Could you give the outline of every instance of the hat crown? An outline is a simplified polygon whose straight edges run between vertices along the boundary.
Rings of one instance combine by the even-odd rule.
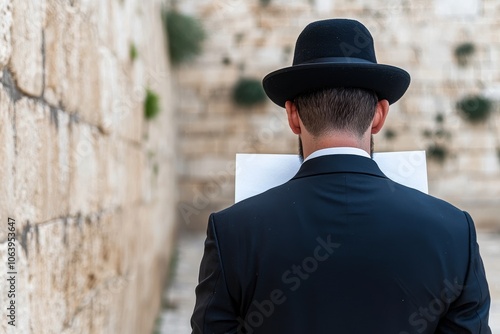
[[[306,63],[310,63],[338,61],[348,62],[352,59],[361,60],[377,64],[374,48],[373,38],[367,28],[362,24],[356,20],[344,19],[329,19],[311,23],[302,31],[297,40],[295,47],[293,65],[298,65]]]

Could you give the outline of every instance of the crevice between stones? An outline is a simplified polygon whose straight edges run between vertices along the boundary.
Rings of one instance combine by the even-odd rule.
[[[24,94],[20,91],[14,81],[12,73],[5,67],[3,70],[3,75],[1,81],[7,92],[9,96],[13,102],[16,102],[22,98]]]

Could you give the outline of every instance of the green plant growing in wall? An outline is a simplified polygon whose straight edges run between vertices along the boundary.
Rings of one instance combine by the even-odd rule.
[[[138,58],[138,51],[135,44],[133,43],[130,44],[129,55],[131,60],[134,61]]]
[[[144,102],[144,112],[145,118],[149,120],[155,118],[160,111],[160,108],[159,97],[155,92],[148,88],[146,91],[146,96]]]
[[[262,103],[266,100],[266,95],[262,87],[260,80],[249,78],[241,78],[236,84],[233,89],[232,97],[234,102],[238,105],[245,107],[250,107]]]
[[[269,5],[271,2],[271,0],[259,0],[261,5],[261,6],[265,7]]]
[[[384,134],[385,139],[389,141],[395,139],[397,136],[397,132],[393,129],[391,128],[387,128]]]
[[[458,65],[463,67],[467,65],[471,56],[473,55],[475,51],[475,47],[473,43],[469,42],[465,42],[460,44],[455,48],[455,50],[454,54],[457,61]]]
[[[425,129],[422,133],[422,135],[431,142],[427,145],[426,151],[427,157],[431,160],[433,160],[441,164],[445,162],[449,155],[449,150],[445,143],[449,141],[451,137],[451,133],[445,128],[445,115],[442,113],[437,113],[434,119],[436,126],[432,129]]]
[[[445,118],[444,114],[440,113],[438,113],[435,117],[435,122],[439,124],[443,124],[443,123],[445,119]]]
[[[162,13],[163,24],[168,40],[168,48],[171,61],[174,65],[191,59],[195,56],[201,53],[202,47],[202,42],[205,40],[206,36],[205,32],[199,20],[193,17],[179,13],[173,10],[164,10]]]
[[[447,147],[441,144],[437,143],[434,143],[427,146],[426,153],[429,158],[434,160],[442,164],[445,161],[449,154]]]
[[[457,107],[460,112],[461,116],[466,120],[474,124],[484,122],[488,119],[491,113],[492,109],[492,102],[488,98],[478,95],[471,95],[464,98],[457,102]]]

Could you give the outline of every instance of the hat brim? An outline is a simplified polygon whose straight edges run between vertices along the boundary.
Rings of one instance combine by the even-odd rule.
[[[275,71],[267,75],[263,80],[263,87],[268,97],[279,106],[284,107],[287,100],[293,100],[296,96],[328,88],[349,87],[360,88],[374,91],[377,95],[379,100],[387,99],[391,105],[401,98],[409,87],[410,81],[410,76],[405,70],[389,65],[369,63],[313,63],[292,66]]]

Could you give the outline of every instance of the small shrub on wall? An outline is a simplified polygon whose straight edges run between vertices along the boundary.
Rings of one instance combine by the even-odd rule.
[[[159,97],[155,92],[150,89],[147,89],[146,94],[146,96],[144,102],[144,112],[145,118],[149,120],[152,119],[157,116],[160,111]]]
[[[164,27],[168,40],[168,45],[171,62],[175,65],[193,58],[193,57],[201,53],[202,47],[202,43],[206,36],[205,32],[199,20],[193,17],[176,12],[172,10],[164,10],[162,14]]]
[[[449,149],[446,144],[450,142],[451,137],[451,133],[446,129],[445,124],[445,115],[442,113],[437,113],[435,117],[434,116],[435,126],[433,129],[427,129],[423,131],[423,136],[431,142],[427,146],[426,150],[426,154],[429,159],[439,163],[443,164],[450,155]]]
[[[491,113],[492,108],[492,104],[490,100],[484,97],[477,95],[472,95],[464,98],[457,103],[457,107],[461,114],[464,119],[472,123],[480,123],[486,121],[489,117]]]
[[[465,42],[457,46],[454,53],[458,64],[463,67],[467,65],[470,58],[474,53],[475,51],[475,47],[473,43],[469,42]]]
[[[442,164],[445,161],[449,154],[448,150],[444,145],[436,143],[433,143],[427,147],[426,152],[427,156],[431,159],[437,162]]]
[[[261,84],[260,80],[248,78],[241,78],[236,84],[233,89],[233,95],[232,93],[233,100],[236,104],[245,107],[250,107],[255,105],[260,104],[266,101],[266,96]]]
[[[384,135],[385,139],[389,141],[394,140],[397,136],[397,132],[393,129],[388,127],[384,133]]]
[[[130,46],[129,51],[129,55],[132,62],[136,60],[138,57],[138,52],[137,48],[134,43],[131,43]]]

